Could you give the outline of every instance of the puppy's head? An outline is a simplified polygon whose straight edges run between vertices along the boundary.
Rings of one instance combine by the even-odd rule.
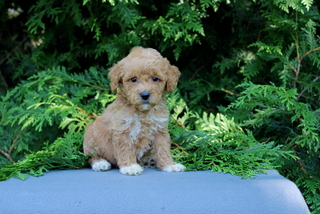
[[[111,89],[114,93],[118,87],[119,89],[119,93],[123,96],[140,111],[145,111],[149,110],[159,103],[165,94],[166,91],[172,92],[176,88],[180,73],[177,67],[171,65],[169,61],[161,56],[159,52],[153,49],[149,48],[136,47],[131,50],[130,54],[112,67],[109,73],[109,77],[111,81]]]

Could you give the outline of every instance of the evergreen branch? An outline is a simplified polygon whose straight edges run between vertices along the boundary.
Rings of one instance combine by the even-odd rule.
[[[5,60],[9,59],[9,55],[15,50],[19,48],[18,47],[22,45],[28,38],[29,37],[25,37],[20,43],[9,52],[6,56],[7,57],[4,57],[0,62],[0,66]]]
[[[174,147],[175,145],[177,149],[178,148],[182,150],[182,152],[188,155],[189,153],[185,151],[185,149],[181,146],[178,144],[174,142],[171,142],[172,145],[173,143]]]
[[[105,90],[106,91],[111,90],[109,88],[105,88],[95,85],[88,84],[89,86],[94,87],[98,89]]]
[[[294,69],[294,65],[293,67],[289,62],[288,64],[289,66],[296,74],[299,73],[297,69],[295,67]],[[295,87],[294,86],[294,88],[295,88]]]
[[[304,60],[302,59],[304,58],[311,53],[316,51],[320,49],[320,47],[317,47],[317,48],[310,50],[303,55],[300,59],[300,60]]]
[[[104,88],[100,86],[96,85],[95,85],[81,81],[72,79],[73,80],[67,80],[75,83],[86,85],[94,88],[95,88],[106,91],[111,90],[108,88]]]
[[[20,130],[19,134],[16,136],[11,145],[8,152],[10,155],[16,142],[21,135],[25,130]]]
[[[293,83],[293,88],[296,88],[296,84],[298,80],[299,72],[300,74],[301,63],[304,58],[311,53],[312,53],[320,49],[320,47],[318,47],[314,49],[310,50],[304,54],[304,55],[300,57],[300,55],[298,49],[298,43],[296,43],[297,55],[297,59],[298,63],[297,68],[296,70],[290,63],[289,65],[294,71],[296,75],[295,78],[294,82]],[[304,89],[303,94],[305,91]],[[317,77],[316,80],[317,82]],[[306,88],[307,89],[309,86]]]
[[[293,88],[296,88],[296,82],[298,81],[298,77],[300,72],[301,64],[302,59],[300,58],[299,47],[299,43],[297,42],[295,42],[296,49],[297,55],[297,59],[298,63],[297,68],[295,71],[296,76],[295,77],[293,84]]]
[[[257,144],[258,145],[267,144],[271,139],[269,137],[269,139],[261,143]],[[252,147],[248,147],[246,148],[241,149],[243,150],[247,150],[251,148]]]
[[[223,88],[220,90],[231,95],[235,95],[233,94],[235,93],[229,90],[223,89]]]
[[[301,170],[306,174],[308,174],[307,170],[304,168],[302,163],[298,155],[297,154],[297,153],[293,145],[291,147],[293,151],[295,156],[297,157],[297,161],[299,165]]]
[[[3,149],[0,149],[0,153],[2,153],[10,162],[14,163],[14,162],[10,155],[2,150]]]
[[[312,82],[313,83],[311,83],[304,89],[303,89],[297,97],[298,101],[299,99],[311,85],[319,79],[320,79],[320,76],[316,77]]]
[[[81,108],[80,107],[76,107],[76,109],[86,114],[89,118],[96,119],[97,116],[94,112],[93,115],[91,115],[87,112]]]
[[[170,116],[176,123],[176,124],[184,129],[184,131],[189,131],[187,128],[176,119],[171,115]]]

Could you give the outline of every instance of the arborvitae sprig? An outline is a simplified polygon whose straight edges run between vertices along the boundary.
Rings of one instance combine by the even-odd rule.
[[[49,145],[59,139],[71,139],[70,135],[78,136],[77,149],[81,148],[82,139],[78,137],[83,134],[83,132],[88,123],[94,119],[105,107],[109,103],[114,100],[115,96],[108,93],[109,82],[105,71],[93,68],[81,74],[68,74],[63,67],[49,69],[31,77],[28,81],[23,82],[4,97],[1,103],[1,118],[0,129],[2,133],[6,133],[6,130],[15,129],[21,132],[12,132],[5,135],[10,141],[1,141],[0,150],[11,158],[3,159],[3,163],[10,161],[17,161],[20,155],[15,156],[14,151],[18,148],[25,148],[18,150],[20,154],[36,151],[46,141]],[[48,129],[53,130],[48,133]],[[66,135],[63,133],[70,133]]]

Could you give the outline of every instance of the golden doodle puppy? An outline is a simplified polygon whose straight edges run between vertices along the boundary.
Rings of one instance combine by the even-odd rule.
[[[98,117],[95,121],[89,124],[85,133],[83,146],[85,155],[93,154],[89,159],[89,163],[94,171],[103,171],[108,170],[114,165],[120,167],[120,173],[128,175],[138,175],[142,173],[143,169],[140,165],[143,159],[150,157],[154,157],[157,165],[160,170],[168,172],[178,172],[186,170],[184,166],[173,161],[170,152],[170,137],[168,131],[168,127],[169,113],[166,108],[165,96],[167,91],[171,92],[176,88],[180,73],[177,67],[171,65],[167,59],[162,57],[158,51],[150,48],[135,47],[131,51],[128,56],[123,59],[113,66],[108,74],[111,81],[110,87],[113,92],[118,91],[115,101],[107,107],[102,116]]]

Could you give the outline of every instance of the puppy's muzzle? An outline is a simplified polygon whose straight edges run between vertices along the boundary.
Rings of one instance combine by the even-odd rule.
[[[140,95],[143,102],[148,102],[150,97],[150,93],[146,91],[145,91],[140,94]]]

